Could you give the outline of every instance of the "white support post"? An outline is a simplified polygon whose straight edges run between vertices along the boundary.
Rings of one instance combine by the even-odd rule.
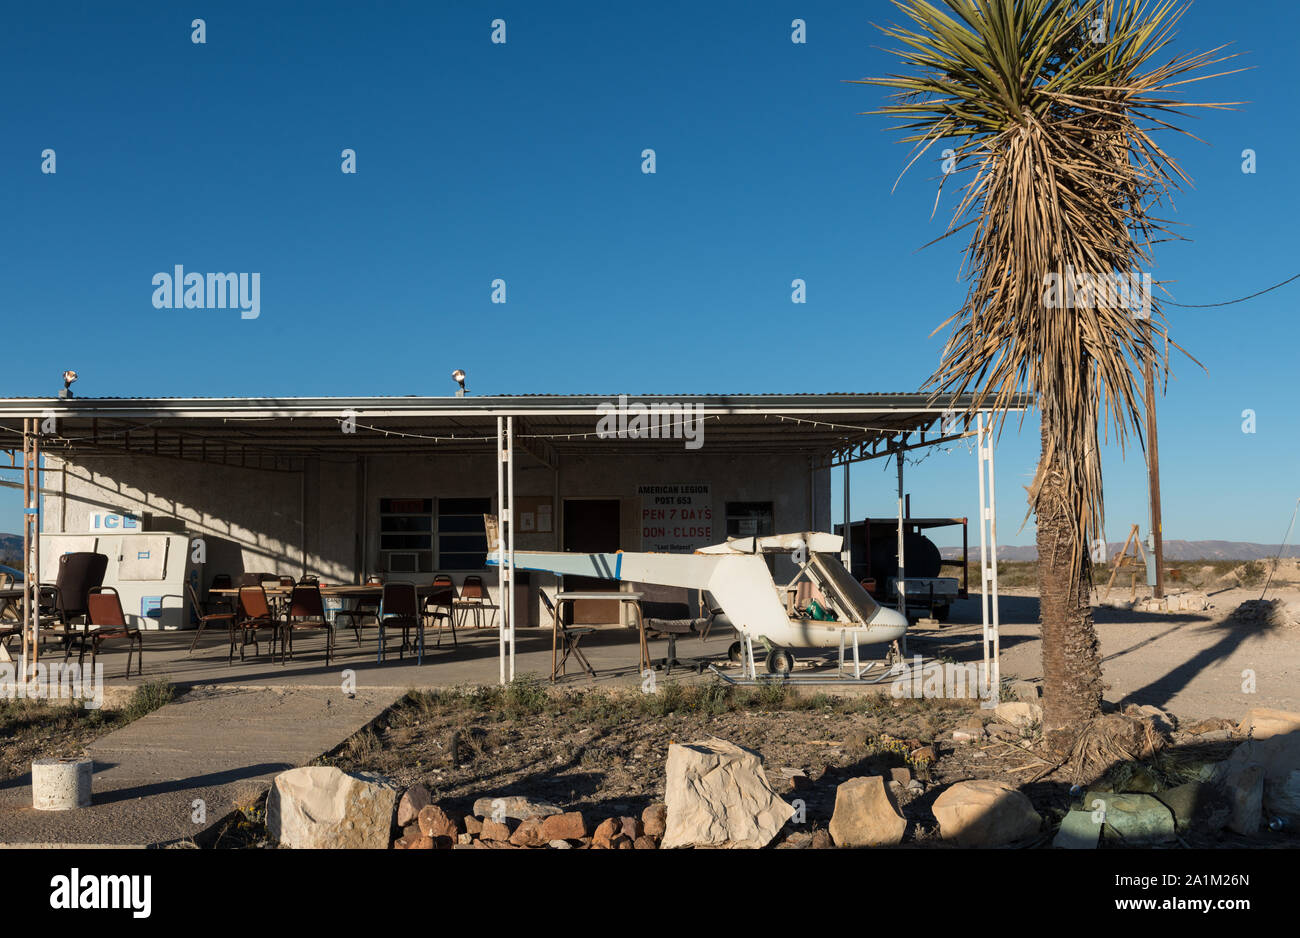
[[[904,524],[905,508],[904,477],[903,465],[905,456],[901,439],[899,447],[895,455],[897,476],[898,519],[897,544],[898,565],[896,590],[899,598],[899,610],[906,618],[907,612],[907,606],[905,580],[905,528]],[[904,645],[901,652],[906,655],[906,649]]]
[[[497,564],[499,573],[499,591],[501,595],[501,603],[505,602],[505,585],[508,574],[506,566],[506,538],[507,498],[504,480],[505,462],[504,418],[497,416],[497,444],[496,449],[498,524]],[[499,629],[499,684],[506,685],[505,617],[505,607],[503,606]]]
[[[844,531],[843,554],[842,562],[846,571],[852,572],[851,503],[851,462],[845,462],[844,467]]]
[[[503,616],[508,615],[509,666],[508,673],[510,682],[515,679],[515,644],[516,632],[515,565],[514,482],[514,452],[513,415],[506,418],[507,474],[507,493],[509,522],[508,531],[508,555],[506,567],[508,571],[508,590],[503,600],[508,604],[501,609]]]
[[[985,414],[981,412],[977,416],[977,436],[980,512],[981,604],[982,610],[984,666],[992,694],[996,693],[1000,685],[1000,618],[998,604],[996,512],[994,463],[994,451],[991,420],[986,422]]]
[[[27,680],[29,661],[33,677],[39,660],[39,599],[41,512],[40,471],[40,422],[36,417],[24,421],[24,453],[23,476],[24,504],[24,555],[23,566],[25,599],[22,648],[19,675],[21,680]]]

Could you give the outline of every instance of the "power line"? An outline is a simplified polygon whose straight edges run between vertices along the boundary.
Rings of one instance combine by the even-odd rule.
[[[1161,304],[1184,308],[1208,308],[1232,305],[1260,296],[1286,285],[1300,278],[1300,273],[1286,280],[1258,292],[1242,298],[1218,303],[1204,304],[1183,304],[1165,300]]]

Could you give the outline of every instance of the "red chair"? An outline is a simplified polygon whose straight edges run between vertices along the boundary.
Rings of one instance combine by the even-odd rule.
[[[191,583],[187,581],[186,586],[198,625],[188,653],[192,654],[205,627],[210,623],[218,623],[230,630],[236,617],[233,611],[214,612],[208,611],[199,599],[197,592]]]
[[[455,614],[456,589],[451,576],[440,574],[435,576],[429,592],[425,598],[424,615],[436,624],[440,619],[445,620],[451,629],[454,648],[457,644]],[[440,645],[441,637],[441,627],[438,627],[438,639],[435,645]]]
[[[367,596],[363,596],[356,599],[352,608],[338,610],[335,614],[336,623],[341,617],[349,621],[356,637],[358,645],[362,644],[360,630],[366,618],[375,618],[378,614],[380,599]],[[364,585],[368,586],[383,587],[383,578],[377,575],[369,575]]]
[[[284,640],[282,640],[282,665],[285,661],[286,647],[289,658],[293,656],[293,637],[296,631],[311,630],[324,630],[326,634],[326,665],[329,666],[334,648],[334,628],[326,616],[323,599],[318,585],[314,583],[295,586],[289,599],[284,628]]]
[[[274,656],[276,638],[280,636],[282,625],[279,619],[271,610],[264,588],[260,584],[253,586],[241,586],[239,590],[239,611],[237,617],[232,622],[228,663],[233,664],[236,632],[240,634],[239,648],[241,661],[245,659],[245,649],[250,642],[254,646],[255,654],[259,653],[258,632],[264,629],[271,630],[271,655]]]
[[[464,579],[460,593],[460,597],[466,616],[472,611],[476,628],[484,627],[482,615],[483,611],[492,610],[492,616],[488,623],[489,627],[495,621],[496,613],[499,608],[496,604],[491,603],[489,595],[481,577],[476,575],[467,575]]]
[[[399,660],[410,645],[409,634],[412,629],[416,630],[417,638],[416,648],[417,664],[421,664],[424,644],[424,620],[419,607],[418,596],[414,584],[407,582],[389,582],[384,585],[377,621],[379,629],[379,640],[378,661],[383,662],[385,650],[385,629],[391,627],[400,627],[402,631],[402,642],[399,648]]]
[[[111,587],[95,587],[86,595],[86,626],[70,629],[71,638],[80,642],[78,664],[83,665],[87,643],[90,643],[93,670],[100,646],[106,641],[124,639],[128,641],[128,655],[126,677],[130,678],[132,654],[138,649],[137,677],[142,673],[143,647],[141,629],[127,624],[117,591]],[[70,641],[65,650],[65,662],[71,653]]]

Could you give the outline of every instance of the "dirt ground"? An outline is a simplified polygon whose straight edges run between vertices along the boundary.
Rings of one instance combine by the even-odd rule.
[[[1047,845],[1058,821],[1083,792],[1071,778],[1028,750],[1035,744],[1033,728],[1008,734],[1004,741],[987,734],[970,743],[952,741],[953,729],[978,726],[1005,733],[990,711],[955,701],[899,700],[889,697],[840,698],[787,696],[781,688],[739,689],[723,685],[663,686],[655,696],[594,691],[549,694],[537,683],[526,681],[503,691],[412,693],[373,728],[354,737],[321,762],[348,770],[378,772],[404,785],[423,783],[436,801],[454,813],[469,814],[476,798],[521,795],[582,811],[593,825],[603,818],[637,813],[663,798],[668,744],[716,736],[760,752],[768,779],[785,799],[804,801],[804,823],[791,825],[778,841],[828,827],[838,785],[849,778],[904,769],[915,781],[893,789],[908,823],[904,846],[944,847],[930,806],[943,788],[957,780],[999,778],[1021,788],[1048,822],[1035,846]],[[1237,741],[1200,742],[1186,738],[1143,769],[1168,787],[1186,781],[1195,765],[1227,758]],[[1187,846],[1297,846],[1300,838],[1264,833],[1258,837],[1185,837]],[[1138,766],[1116,764],[1082,781],[1104,787],[1108,778],[1129,777]]]
[[[1251,707],[1270,707],[1294,711],[1300,708],[1300,589],[1288,585],[1269,590],[1269,597],[1278,599],[1284,614],[1282,623],[1237,618],[1233,614],[1243,602],[1260,599],[1260,589],[1229,588],[1204,593],[1212,607],[1206,610],[1154,614],[1118,608],[1098,607],[1093,612],[1101,647],[1107,699],[1119,704],[1136,703],[1157,705],[1186,721],[1220,717],[1238,717]],[[1002,675],[1033,679],[1041,678],[1041,650],[1038,638],[1038,599],[1029,590],[1016,590],[1003,597],[1001,607]],[[960,659],[973,654],[980,644],[979,626],[955,627],[944,632],[934,647],[950,646],[947,652]]]
[[[123,726],[170,701],[174,692],[170,685],[159,682],[152,682],[140,686],[121,707],[90,709],[77,705],[26,699],[0,699],[0,785],[30,773],[32,760],[49,757],[77,757],[86,755],[86,746],[95,739]]]

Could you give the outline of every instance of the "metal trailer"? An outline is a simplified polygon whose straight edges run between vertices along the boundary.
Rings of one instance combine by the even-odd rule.
[[[968,568],[968,518],[916,518],[910,517],[910,495],[902,523],[909,571],[916,570],[918,575],[904,576],[904,588],[910,615],[914,618],[924,612],[934,619],[946,621],[952,602],[969,597]],[[897,544],[899,518],[868,518],[850,523],[849,531],[851,554],[850,570],[855,579],[862,583],[877,601],[896,606],[899,602],[897,570]],[[943,560],[939,549],[921,532],[949,526],[960,526],[962,530],[962,555],[960,560]],[[961,577],[940,576],[942,568],[960,565]],[[887,552],[873,549],[873,545],[887,544]],[[929,558],[924,557],[918,547],[932,551]],[[837,534],[845,534],[843,523],[835,527]]]

